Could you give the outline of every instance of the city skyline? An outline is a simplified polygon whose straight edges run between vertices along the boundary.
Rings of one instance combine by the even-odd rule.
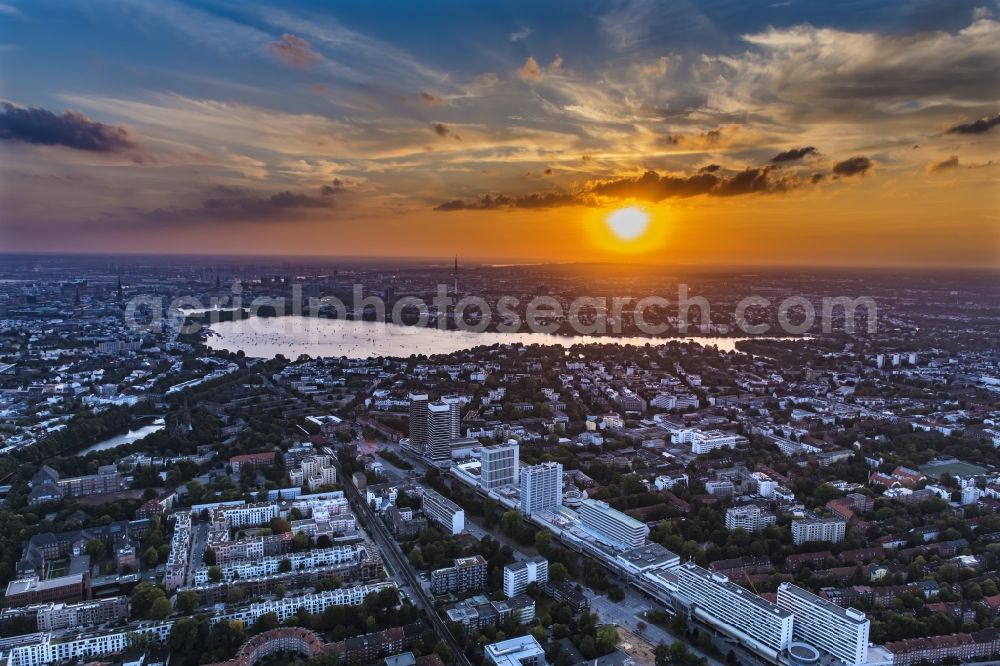
[[[447,258],[720,265],[1000,266],[995,154],[1000,121],[995,65],[1000,59],[997,3],[861,2],[845,8],[798,2],[665,4],[649,2],[485,5],[430,8],[399,4],[326,6],[312,1],[280,6],[208,2],[0,3],[0,198],[4,209],[0,249],[14,252],[169,253]]]

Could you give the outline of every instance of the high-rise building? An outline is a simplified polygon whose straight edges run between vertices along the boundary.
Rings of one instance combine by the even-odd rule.
[[[425,455],[433,461],[446,461],[451,459],[452,423],[452,413],[451,406],[442,402],[432,402],[427,404],[427,438],[425,450]]]
[[[423,449],[427,443],[428,401],[428,394],[422,394],[410,393],[410,441],[412,445],[419,449]]]
[[[504,566],[504,591],[508,599],[524,593],[530,583],[545,584],[548,580],[548,561],[540,556],[531,559],[510,564]]]
[[[461,399],[457,396],[452,395],[448,396],[442,396],[441,402],[449,406],[450,430],[450,437],[455,440],[461,436]]]
[[[483,447],[481,455],[481,481],[483,488],[492,489],[504,486],[517,486],[519,482],[519,445],[514,441],[508,444],[488,447]]]
[[[870,627],[870,622],[863,612],[852,608],[843,608],[786,581],[778,586],[777,605],[794,616],[793,638],[825,651],[849,666],[858,666],[866,661]]]
[[[776,517],[773,513],[766,511],[755,505],[751,504],[728,508],[725,515],[725,525],[727,530],[742,529],[750,533],[759,531],[776,522]]]
[[[677,601],[684,606],[699,620],[739,641],[743,646],[772,660],[776,660],[791,645],[793,634],[793,615],[748,590],[730,582],[726,576],[709,571],[692,563],[685,563],[675,570],[677,578]]]
[[[560,506],[562,502],[562,479],[563,469],[561,463],[547,462],[528,467],[520,471],[520,487],[521,511],[529,515],[543,510],[554,509]]]
[[[590,499],[584,499],[578,510],[581,526],[588,531],[625,549],[638,547],[644,544],[649,533],[649,529],[647,525],[610,507],[607,503]]]
[[[839,518],[822,518],[818,519],[811,519],[793,520],[791,527],[793,541],[796,545],[812,541],[819,541],[836,543],[844,540],[847,522]]]

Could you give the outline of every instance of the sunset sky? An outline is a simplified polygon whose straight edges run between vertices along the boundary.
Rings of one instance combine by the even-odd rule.
[[[283,2],[266,5],[244,2],[0,0],[0,251],[169,252],[449,257],[568,261],[612,260],[691,264],[820,264],[1000,266],[1000,9],[996,2],[816,2],[796,0],[688,2]],[[633,239],[614,232],[606,217],[627,206],[649,215]]]

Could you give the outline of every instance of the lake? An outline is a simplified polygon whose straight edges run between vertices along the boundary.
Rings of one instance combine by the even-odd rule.
[[[676,340],[714,346],[723,351],[734,351],[736,342],[749,338],[698,336],[668,338],[596,336],[560,336],[541,333],[512,333],[455,331],[368,321],[332,319],[298,316],[286,316],[214,323],[210,328],[207,343],[210,348],[235,352],[241,350],[250,358],[272,358],[279,353],[292,360],[303,354],[313,357],[345,357],[355,359],[378,357],[408,357],[414,354],[448,354],[482,345],[509,344],[513,343],[570,346],[577,344],[612,344],[638,346],[661,344]]]
[[[92,452],[105,450],[132,443],[149,435],[164,429],[165,425],[164,419],[160,418],[155,420],[152,424],[144,426],[134,430],[130,430],[126,433],[111,437],[88,447],[76,455],[84,456]]]

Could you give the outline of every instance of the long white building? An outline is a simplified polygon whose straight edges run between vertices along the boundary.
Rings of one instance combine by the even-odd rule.
[[[711,572],[692,563],[685,563],[675,570],[678,589],[678,600],[685,605],[696,618],[740,641],[751,650],[776,662],[783,652],[787,650],[793,639],[793,617],[792,613],[733,583],[725,576]]]
[[[794,616],[793,638],[828,652],[848,666],[858,666],[866,662],[870,626],[870,622],[863,612],[852,608],[843,608],[788,582],[779,584],[777,595],[777,606]]]
[[[133,635],[147,637],[154,642],[165,642],[173,625],[173,620],[136,626],[113,632],[74,637],[70,640],[54,640],[51,633],[43,633],[39,642],[13,647],[9,656],[9,666],[40,666],[67,661],[98,659],[123,652],[130,646]],[[313,614],[320,614],[329,607],[341,605],[356,606],[361,604],[368,595],[396,587],[395,582],[382,582],[272,600],[253,604],[233,612],[219,613],[210,618],[210,622],[241,620],[247,627],[267,613],[275,613],[280,623],[293,616],[302,608]]]
[[[709,430],[705,431],[695,428],[686,428],[674,431],[671,435],[671,442],[690,444],[692,453],[697,455],[704,454],[719,448],[736,448],[736,435],[717,430]]]
[[[291,571],[296,571],[331,566],[347,562],[356,562],[368,556],[367,546],[363,544],[354,544],[287,554],[264,557],[255,560],[235,561],[218,566],[225,582],[239,579],[256,578],[275,574],[280,571],[281,562],[287,559],[291,566]],[[194,574],[194,585],[205,585],[209,580],[208,567],[199,567]]]
[[[839,518],[821,518],[819,519],[807,519],[793,520],[791,526],[793,541],[796,545],[812,541],[818,541],[836,543],[844,540],[847,522]]]
[[[622,549],[634,548],[643,545],[648,537],[649,529],[647,525],[610,507],[607,503],[590,499],[586,499],[581,502],[578,512],[581,527],[599,537],[608,541]]]
[[[560,463],[552,462],[547,462],[528,467],[520,471],[521,511],[528,515],[541,511],[558,508],[562,502],[562,484],[563,468]]]
[[[454,535],[461,533],[464,529],[464,510],[459,506],[433,490],[425,488],[422,494],[422,508],[425,516],[443,526],[449,534]]]
[[[131,645],[135,637],[147,637],[153,642],[162,642],[166,640],[173,625],[171,621],[129,628],[114,632],[74,637],[70,640],[62,640],[54,641],[51,633],[45,633],[41,642],[14,647],[9,654],[8,661],[9,666],[41,666],[69,661],[89,660],[123,652]]]

